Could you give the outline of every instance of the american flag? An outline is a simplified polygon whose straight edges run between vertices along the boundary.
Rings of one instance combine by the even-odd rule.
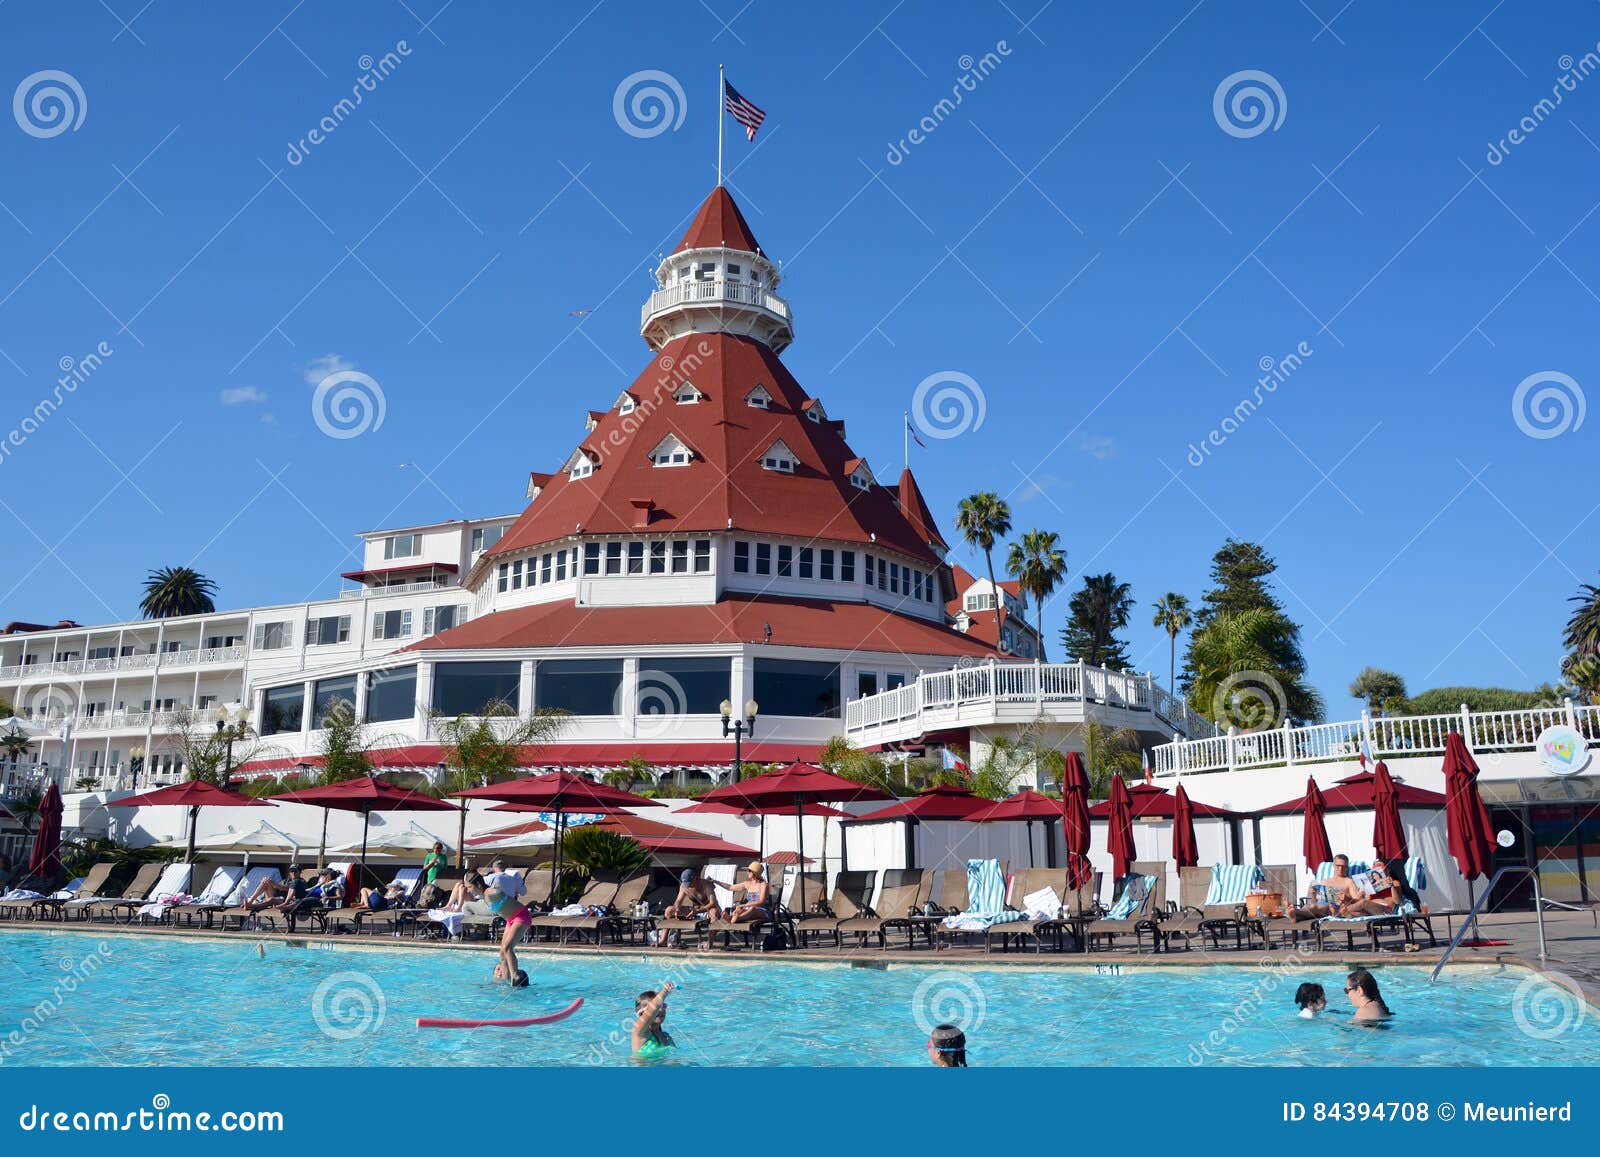
[[[764,121],[767,114],[741,95],[732,85],[724,81],[725,108],[746,130],[748,140],[753,142],[757,131]]]

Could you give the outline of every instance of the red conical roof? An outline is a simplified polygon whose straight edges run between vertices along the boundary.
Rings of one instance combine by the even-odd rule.
[[[761,249],[740,210],[725,188],[719,185],[709,194],[696,213],[686,233],[674,251],[679,252],[690,249],[722,247],[758,253]]]
[[[898,504],[902,514],[925,541],[941,549],[948,550],[948,544],[938,529],[936,521],[910,470],[907,466],[903,471],[899,481]]]

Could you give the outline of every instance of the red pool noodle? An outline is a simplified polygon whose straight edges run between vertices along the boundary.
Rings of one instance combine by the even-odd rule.
[[[548,1024],[563,1020],[572,1015],[583,1005],[583,998],[579,997],[564,1009],[558,1012],[537,1017],[512,1019],[466,1019],[419,1017],[415,1023],[418,1028],[468,1029],[489,1027],[516,1028]]]

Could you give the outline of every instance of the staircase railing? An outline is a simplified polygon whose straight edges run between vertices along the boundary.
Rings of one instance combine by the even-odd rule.
[[[1538,958],[1542,961],[1547,958],[1544,912],[1544,904],[1537,873],[1532,868],[1522,865],[1508,865],[1497,870],[1482,893],[1472,905],[1458,932],[1454,936],[1430,975],[1430,983],[1436,982],[1440,973],[1454,951],[1476,925],[1476,917],[1492,895],[1498,882],[1509,873],[1522,873],[1532,881],[1535,901],[1534,909],[1538,928],[1539,950]]]

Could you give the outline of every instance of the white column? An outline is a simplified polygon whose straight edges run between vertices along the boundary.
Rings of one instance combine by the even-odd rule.
[[[624,659],[620,685],[618,711],[618,722],[621,734],[629,738],[635,737],[637,721],[636,715],[638,698],[640,661],[636,656]]]
[[[419,661],[417,665],[416,688],[416,702],[413,723],[417,736],[422,737],[427,735],[428,716],[433,696],[433,685],[434,663]]]
[[[518,694],[519,714],[524,717],[530,717],[534,711],[535,697],[535,662],[532,658],[522,660],[520,665]]]

